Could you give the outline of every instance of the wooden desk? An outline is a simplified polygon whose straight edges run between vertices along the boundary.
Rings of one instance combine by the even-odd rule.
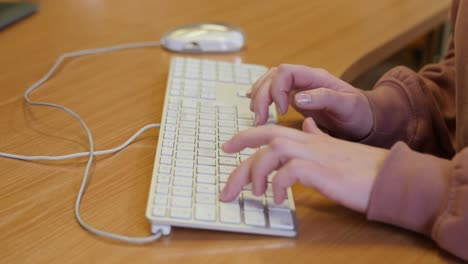
[[[444,20],[450,4],[448,0],[418,0],[396,1],[341,0],[215,1],[145,1],[43,0],[38,14],[0,32],[0,151],[23,154],[63,154],[87,150],[87,141],[84,133],[75,120],[60,111],[25,105],[21,97],[24,89],[44,75],[58,56],[64,52],[129,42],[156,40],[169,28],[195,21],[223,21],[239,25],[248,35],[248,46],[244,51],[230,55],[204,56],[230,60],[237,58],[245,62],[273,66],[284,62],[323,67],[349,80]],[[366,221],[364,216],[338,206],[311,190],[298,186],[294,187],[300,232],[297,238],[292,239],[181,229],[175,228],[172,234],[153,244],[138,246],[117,243],[96,237],[82,230],[74,219],[73,206],[81,181],[86,159],[58,162],[28,162],[0,159],[0,263],[105,263],[110,262],[245,263],[249,262],[340,263],[346,262],[365,263],[440,263],[452,259],[423,237],[400,229]],[[58,103],[70,107],[83,117],[91,128],[97,149],[104,149],[118,145],[145,124],[158,122],[160,118],[169,60],[172,54],[157,47],[68,60],[56,76],[32,95],[33,99]],[[158,131],[154,130],[144,134],[139,141],[120,153],[99,158],[93,167],[93,177],[81,207],[84,219],[96,227],[123,234],[144,236],[150,232],[144,215]],[[281,119],[283,124],[295,125],[298,115],[289,114]]]

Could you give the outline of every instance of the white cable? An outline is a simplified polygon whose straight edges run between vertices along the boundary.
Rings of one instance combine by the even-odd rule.
[[[112,149],[100,151],[94,151],[93,137],[88,127],[82,118],[77,114],[68,108],[60,105],[44,102],[37,102],[33,101],[29,98],[29,94],[43,84],[52,76],[55,71],[65,59],[81,56],[122,50],[126,49],[161,46],[159,42],[141,42],[139,43],[132,43],[100,48],[90,49],[67,53],[60,56],[48,72],[38,81],[32,85],[24,92],[23,97],[28,104],[35,106],[43,106],[56,108],[64,111],[76,118],[87,133],[89,145],[89,152],[83,152],[60,156],[28,156],[5,153],[0,153],[0,157],[27,160],[59,160],[85,156],[89,156],[86,166],[82,182],[75,203],[75,217],[78,223],[86,230],[94,234],[108,238],[130,243],[147,243],[155,241],[161,237],[162,233],[161,230],[151,236],[143,237],[130,237],[106,232],[95,228],[89,225],[82,219],[79,211],[82,198],[86,189],[89,178],[89,171],[95,155],[102,155],[112,153],[119,151],[127,146],[142,133],[148,129],[152,128],[159,127],[159,124],[151,124],[142,128],[123,144],[120,146]]]
[[[90,152],[83,152],[64,155],[58,156],[29,156],[13,154],[0,152],[0,157],[15,159],[30,161],[39,161],[37,160],[53,161],[69,159],[80,157],[89,156]],[[108,154],[115,153],[125,148],[135,140],[139,136],[144,132],[149,129],[154,128],[159,128],[161,124],[150,124],[145,126],[138,131],[131,137],[125,142],[119,146],[111,149],[103,150],[94,152],[94,156],[104,155]]]

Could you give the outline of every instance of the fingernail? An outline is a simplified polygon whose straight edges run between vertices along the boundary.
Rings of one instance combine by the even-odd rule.
[[[295,99],[297,104],[301,104],[303,105],[311,103],[311,98],[308,94],[302,93],[298,93],[295,97]]]
[[[281,108],[276,104],[275,105],[277,113],[283,114],[283,112]]]

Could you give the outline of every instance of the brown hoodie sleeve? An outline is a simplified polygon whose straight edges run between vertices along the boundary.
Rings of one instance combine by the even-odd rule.
[[[431,236],[442,248],[468,261],[468,144],[462,144],[468,141],[468,119],[468,93],[468,72],[467,68],[468,30],[468,0],[454,1],[453,17],[465,15],[463,22],[457,21],[454,37],[449,53],[440,64],[426,66],[418,74],[406,68],[399,67],[386,74],[376,85],[374,90],[366,93],[374,113],[374,127],[370,135],[365,139],[364,143],[385,147],[392,147],[374,183],[367,210],[367,219],[379,221],[399,226]],[[457,142],[454,141],[455,129],[457,133]],[[455,144],[459,151],[455,156]],[[457,121],[455,128],[455,116]],[[428,153],[423,154],[416,151]]]
[[[372,108],[374,117],[374,125],[370,134],[361,143],[380,147],[389,148],[398,141],[402,141],[409,145],[411,149],[447,158],[454,156],[453,141],[455,134],[455,119],[456,115],[455,98],[455,61],[453,40],[446,55],[442,61],[437,64],[428,64],[417,73],[406,67],[400,66],[388,71],[376,84],[373,90],[364,92]],[[454,1],[451,18],[454,23],[457,16],[458,8],[458,1]]]
[[[431,236],[442,248],[468,261],[468,147],[461,151],[450,161],[426,154],[422,154],[409,149],[406,144],[400,142],[393,146],[374,183],[367,211],[368,219],[387,223],[395,225]]]

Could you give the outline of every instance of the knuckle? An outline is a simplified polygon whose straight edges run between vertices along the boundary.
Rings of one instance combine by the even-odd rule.
[[[292,173],[297,168],[301,165],[301,161],[297,159],[292,159],[290,160],[289,160],[287,164],[286,163],[285,167],[288,173]]]
[[[290,65],[286,64],[280,64],[276,69],[276,71],[280,74],[284,74],[288,72],[289,72]]]
[[[279,152],[283,150],[287,145],[287,143],[285,139],[281,138],[275,138],[271,141],[270,146],[270,148],[275,152]]]
[[[293,159],[288,160],[284,167],[285,170],[283,171],[289,175],[293,175],[291,176],[297,179],[300,171],[302,167],[303,164],[302,161],[296,158],[291,158]]]
[[[320,96],[320,98],[325,100],[329,98],[330,96],[330,91],[326,88],[318,88],[317,90],[316,88],[316,93],[319,98]]]
[[[324,77],[327,77],[331,75],[327,70],[322,68],[318,68],[317,70],[318,74]]]

